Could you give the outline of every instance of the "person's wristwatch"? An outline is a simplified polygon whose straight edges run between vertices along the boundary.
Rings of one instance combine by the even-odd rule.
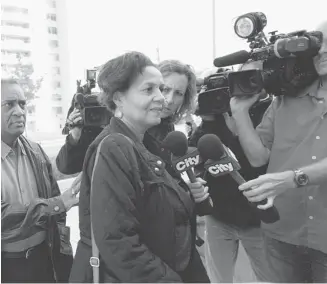
[[[297,186],[300,187],[307,185],[309,183],[309,179],[308,175],[306,175],[303,171],[299,169],[295,169],[294,171],[293,169],[294,175],[294,180]]]

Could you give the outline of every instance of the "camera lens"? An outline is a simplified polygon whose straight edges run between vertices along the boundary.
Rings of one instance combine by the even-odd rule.
[[[257,79],[255,75],[251,74],[249,75],[251,76],[244,76],[239,79],[238,84],[239,88],[245,93],[250,93],[257,89],[258,85]]]

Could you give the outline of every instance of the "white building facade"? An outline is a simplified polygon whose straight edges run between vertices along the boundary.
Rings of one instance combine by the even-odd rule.
[[[27,123],[27,133],[46,133],[59,134],[65,120],[66,112],[69,106],[72,93],[70,78],[69,53],[66,20],[66,15],[65,0],[1,0],[1,50],[2,54],[1,59],[2,78],[8,77],[10,73],[18,62],[17,55],[21,56],[23,64],[31,64],[34,69],[33,79],[42,77],[43,81],[40,89],[36,95],[38,97],[31,104],[35,105],[34,111],[28,114]]]

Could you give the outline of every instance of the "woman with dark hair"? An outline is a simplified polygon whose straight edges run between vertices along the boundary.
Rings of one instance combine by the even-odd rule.
[[[190,192],[181,186],[165,169],[165,161],[158,155],[151,153],[142,142],[149,128],[159,124],[164,106],[164,97],[161,92],[163,81],[161,73],[145,55],[137,52],[130,52],[109,61],[102,67],[98,77],[98,84],[102,92],[101,101],[115,114],[110,123],[89,147],[84,161],[80,197],[79,213],[81,238],[78,245],[70,280],[72,282],[92,282],[92,264],[94,281],[111,282],[210,282],[201,262],[195,257],[194,230],[191,226],[194,222],[194,200]],[[206,190],[200,183],[191,185],[190,190],[202,191],[202,196],[194,199],[200,202],[208,196]]]

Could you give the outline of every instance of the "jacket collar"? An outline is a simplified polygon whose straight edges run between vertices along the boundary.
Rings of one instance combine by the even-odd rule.
[[[120,133],[128,137],[133,140],[136,144],[142,144],[142,142],[139,138],[134,132],[134,131],[129,128],[122,120],[116,117],[112,117],[110,120],[109,128],[111,132],[115,132]]]

